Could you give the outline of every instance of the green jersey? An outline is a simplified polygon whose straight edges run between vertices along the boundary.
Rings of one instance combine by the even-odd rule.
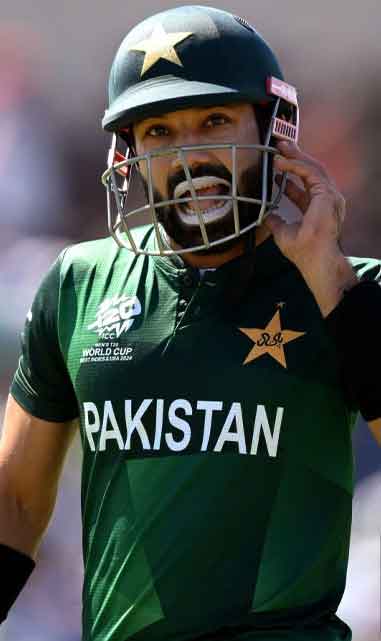
[[[268,239],[256,249],[254,285],[239,307],[232,304],[231,290],[240,287],[242,260],[237,258],[218,269],[201,274],[178,259],[130,254],[108,238],[71,247],[64,251],[43,282],[26,321],[22,355],[10,392],[29,413],[44,420],[63,422],[79,416],[83,449],[82,502],[85,577],[83,591],[83,641],[148,641],[289,639],[293,641],[351,639],[349,628],[334,615],[345,587],[350,529],[353,480],[351,434],[354,417],[343,396],[336,353],[316,303],[299,272]],[[355,261],[357,268],[375,278],[379,271],[378,261]],[[155,243],[151,228],[139,229],[145,247]]]

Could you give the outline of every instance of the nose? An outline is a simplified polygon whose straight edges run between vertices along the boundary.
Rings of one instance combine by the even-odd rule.
[[[210,149],[202,150],[204,149],[183,149],[183,147],[192,146],[197,146],[198,142],[193,141],[191,142],[182,143],[182,144],[178,151],[174,156],[172,163],[172,171],[176,172],[184,169],[184,164],[186,163],[190,170],[194,169],[198,166],[213,162],[213,155]]]

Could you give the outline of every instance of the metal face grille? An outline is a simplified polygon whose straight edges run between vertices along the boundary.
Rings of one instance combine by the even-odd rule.
[[[140,156],[124,158],[116,148],[117,142],[115,134],[109,156],[109,166],[102,176],[102,181],[107,190],[108,224],[110,233],[118,244],[138,254],[166,255],[200,251],[239,237],[262,222],[266,212],[277,207],[281,194],[280,188],[271,202],[268,198],[269,157],[277,153],[276,149],[267,145],[240,145],[225,143],[167,148],[149,152]],[[207,214],[200,205],[202,201],[211,199],[211,195],[199,195],[196,191],[186,153],[197,151],[214,151],[218,149],[230,150],[231,155],[232,181],[230,193],[218,195],[218,200],[230,202],[234,225],[234,232],[220,239],[214,241],[209,237]],[[175,250],[167,245],[158,214],[161,208],[174,205],[183,205],[191,202],[197,219],[202,240],[202,244],[180,248]],[[178,198],[156,201],[152,177],[152,167],[156,159],[164,156],[176,158],[181,165],[188,184],[188,195]],[[242,150],[252,150],[262,154],[262,169],[261,192],[257,199],[238,193],[237,154]],[[155,231],[157,250],[151,251],[143,250],[136,245],[131,230],[138,215],[147,213]],[[147,179],[147,200],[145,204],[134,208],[130,208],[128,195],[132,177],[144,166]],[[239,202],[247,202],[258,206],[259,214],[249,225],[241,227],[239,215]]]

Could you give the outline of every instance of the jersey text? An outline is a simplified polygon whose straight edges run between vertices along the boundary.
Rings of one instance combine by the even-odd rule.
[[[277,407],[275,415],[271,411],[272,421],[264,405],[257,405],[254,420],[249,421],[244,419],[241,403],[235,401],[228,407],[221,401],[202,400],[192,403],[186,399],[167,401],[163,399],[145,399],[139,403],[128,400],[124,401],[122,420],[110,400],[106,400],[100,409],[94,402],[83,402],[84,429],[89,447],[93,451],[105,451],[108,443],[115,443],[121,451],[159,451],[182,452],[186,450],[199,451],[223,452],[227,444],[233,444],[238,454],[256,455],[262,439],[270,457],[276,457],[284,411],[284,407]]]

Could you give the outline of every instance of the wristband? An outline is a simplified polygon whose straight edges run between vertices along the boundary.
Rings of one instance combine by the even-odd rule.
[[[35,562],[28,556],[3,544],[0,544],[0,566],[1,570],[0,597],[0,623],[5,620],[10,609],[16,600],[19,594],[26,583],[35,566]]]
[[[362,281],[346,292],[337,306],[325,319],[326,326],[328,331],[334,339],[340,362],[342,379],[346,394],[353,409],[359,410],[367,421],[381,417],[380,369],[381,355],[381,344],[379,338],[381,322],[381,286],[375,281]]]

